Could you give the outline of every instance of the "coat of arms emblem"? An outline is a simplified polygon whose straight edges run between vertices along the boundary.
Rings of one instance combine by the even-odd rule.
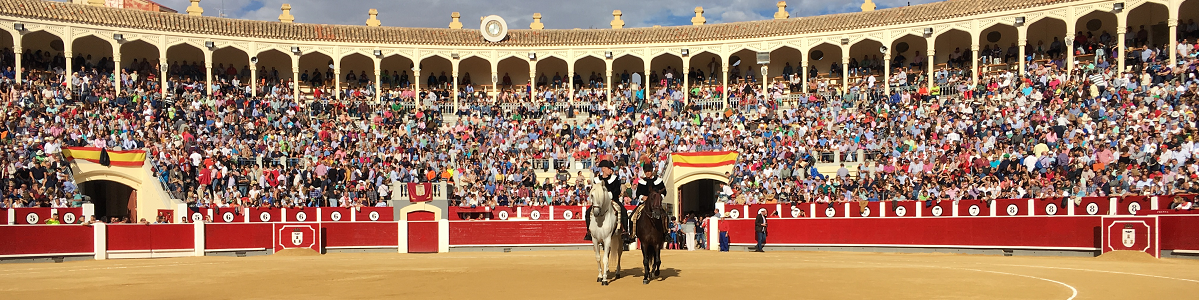
[[[301,245],[301,244],[304,240],[303,232],[302,232],[298,230],[292,232],[292,241],[293,245],[297,246]]]
[[[1132,225],[1126,225],[1122,231],[1122,242],[1125,247],[1132,247],[1136,242],[1136,232]]]

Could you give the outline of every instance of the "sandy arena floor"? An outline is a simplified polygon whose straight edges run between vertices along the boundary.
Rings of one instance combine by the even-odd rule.
[[[1057,257],[1014,257],[932,254],[899,254],[820,252],[721,253],[709,251],[668,251],[663,254],[662,279],[642,285],[640,251],[626,252],[621,278],[605,287],[595,282],[597,268],[591,251],[544,251],[536,252],[416,254],[331,254],[320,256],[207,257],[0,265],[0,299],[491,299],[627,299],[639,294],[654,299],[685,297],[703,299],[919,299],[1199,299],[1199,261],[1126,257],[1079,258]]]

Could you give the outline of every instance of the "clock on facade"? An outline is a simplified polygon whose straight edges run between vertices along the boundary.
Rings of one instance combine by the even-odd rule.
[[[484,17],[481,23],[480,31],[484,39],[490,42],[498,42],[502,40],[506,37],[508,29],[506,22],[500,17],[496,15],[489,15],[491,16]]]

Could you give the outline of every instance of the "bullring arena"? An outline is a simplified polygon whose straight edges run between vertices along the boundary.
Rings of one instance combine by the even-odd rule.
[[[878,9],[866,0],[859,11],[795,18],[782,0],[770,20],[708,23],[700,6],[688,25],[624,27],[630,11],[613,10],[608,29],[547,29],[539,12],[526,27],[495,16],[449,14],[446,28],[388,27],[379,19],[397,18],[369,8],[361,25],[308,24],[283,3],[277,20],[261,21],[214,17],[214,0],[191,0],[179,11],[143,0],[2,0],[0,12],[0,294],[0,299],[612,299],[617,298],[922,299],[1199,299],[1199,173],[1198,117],[1199,0],[953,0]],[[582,220],[593,199],[586,189],[614,194],[631,210],[641,186],[664,191],[663,213],[680,219],[677,239],[697,238],[706,248],[664,250],[661,274],[644,284],[641,243],[630,243],[610,285],[596,283],[596,256]],[[762,250],[755,236],[763,223],[769,224]],[[726,233],[729,251],[717,251]]]

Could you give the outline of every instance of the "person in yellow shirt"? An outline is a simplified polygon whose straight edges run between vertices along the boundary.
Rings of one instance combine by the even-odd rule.
[[[45,220],[43,224],[52,225],[57,225],[61,224],[59,220],[58,219],[58,214],[56,213],[52,213],[51,217]]]

